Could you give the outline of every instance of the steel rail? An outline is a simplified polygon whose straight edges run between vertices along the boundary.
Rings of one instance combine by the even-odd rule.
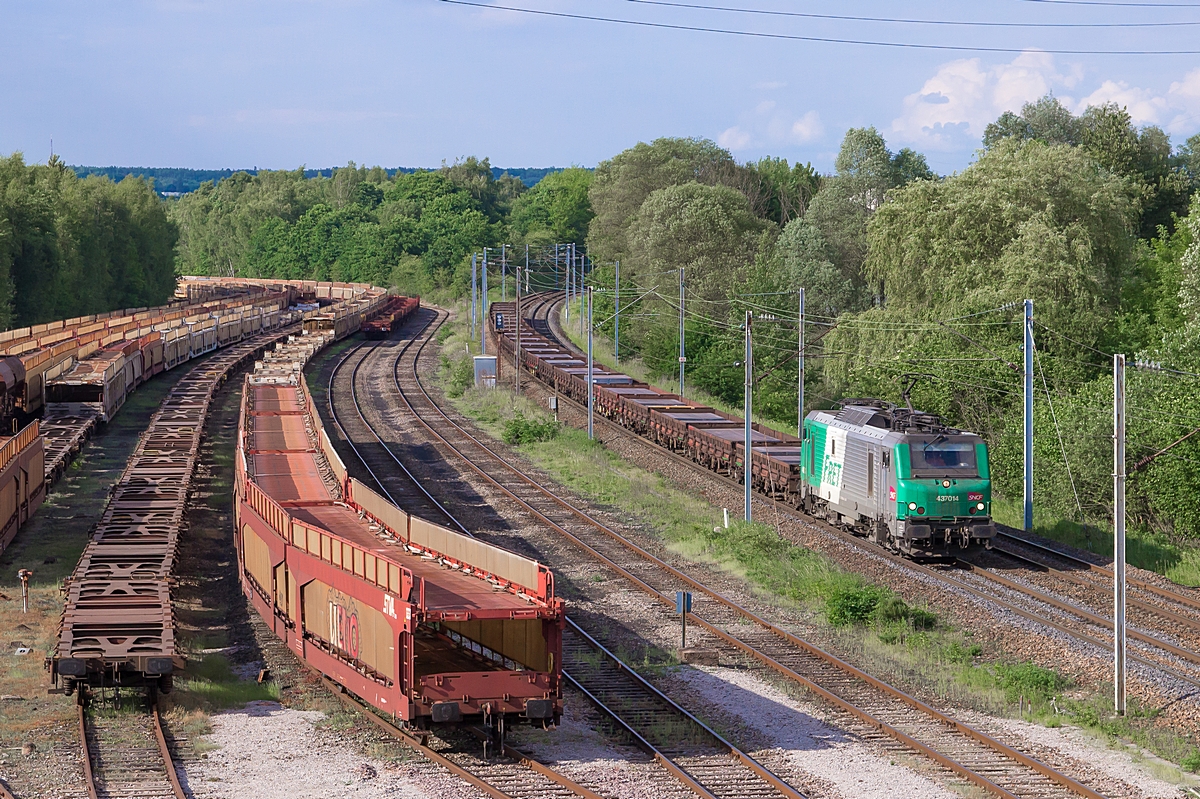
[[[863,680],[914,708],[928,714],[970,738],[1039,773],[1074,793],[1095,799],[1101,796],[1089,788],[1029,757],[975,730],[861,671],[729,601],[718,593],[670,566],[653,555],[642,550],[634,544],[542,487],[493,452],[460,427],[458,429],[478,446],[520,477],[557,503],[658,567],[738,613],[760,625],[798,647],[835,666],[850,675]],[[1010,795],[983,777],[950,760],[943,762],[944,756],[869,715],[754,648],[692,614],[692,618],[723,640],[748,653],[777,671],[806,686],[812,686],[819,695],[826,696],[833,702],[888,734],[979,785],[1002,796]],[[620,567],[615,568],[641,588],[667,604],[671,604],[671,600]],[[733,482],[673,453],[656,448],[703,474],[720,478],[724,482]],[[594,555],[611,564],[610,560],[579,540],[566,530],[547,520],[548,524],[573,540]],[[480,470],[475,463],[460,452],[467,465],[521,502],[521,500]],[[458,427],[436,404],[422,386],[426,398],[448,423]],[[602,416],[600,420],[623,434],[634,435]],[[831,530],[858,543],[868,543],[830,526]],[[805,521],[813,521],[792,511],[790,506],[782,505],[793,517]],[[417,415],[423,425],[440,438],[445,439],[432,427]],[[910,564],[936,577],[938,573],[917,564]],[[976,590],[973,593],[995,602],[993,597]],[[571,405],[582,410],[581,404],[566,398]],[[766,502],[781,504],[770,498],[758,497]],[[545,300],[535,307],[535,312],[547,304]],[[1028,614],[1031,619],[1044,623],[1041,618]],[[456,448],[447,441],[446,445],[457,452]],[[549,298],[549,303],[554,304],[554,298]],[[1021,610],[1011,607],[1015,611],[1024,614]],[[1064,632],[1073,633],[1065,628],[1061,628]]]
[[[166,768],[168,777],[175,795],[176,799],[187,799],[179,780],[169,748],[166,741],[156,696],[151,705],[155,737]]]
[[[734,745],[705,723],[670,698],[624,662],[571,619],[567,617],[567,623],[573,632],[583,638],[588,645],[599,652],[620,670],[626,673],[646,692],[672,707],[674,711],[685,717],[700,728],[760,778],[774,787],[786,796],[803,797],[799,792]],[[564,663],[564,673],[578,689],[582,691],[641,742],[650,748],[651,754],[671,770],[679,768],[643,737],[625,723],[617,713],[607,708],[606,704],[589,692],[583,684],[566,674]],[[687,773],[687,781],[695,791],[704,795],[711,794]]]
[[[1113,622],[1074,604],[1059,599],[1032,587],[1023,585],[986,568],[962,559],[957,562],[969,572],[1063,611],[1073,614],[1093,624],[1112,630]],[[1160,648],[1184,660],[1200,665],[1200,655],[1154,636],[1129,628],[1128,633],[1129,637],[1151,646]],[[1193,678],[1190,682],[1197,683]]]
[[[1062,551],[1050,545],[1022,537],[1011,530],[998,525],[998,535],[1033,549],[1043,551],[1051,555],[1085,567],[1090,571],[1111,579],[1113,574],[1111,569],[1091,562],[1078,556]],[[1200,600],[1135,577],[1126,577],[1128,584],[1156,595],[1164,599],[1186,605],[1200,611]]]
[[[82,704],[77,704],[78,716],[78,727],[82,749],[82,758],[85,781],[89,799],[98,799],[94,773],[91,763],[91,754],[87,740],[85,711]]]
[[[360,367],[376,349],[363,342],[345,352],[331,372],[327,387],[327,404],[331,417],[342,436],[384,494],[391,498],[391,493],[370,465],[352,437],[347,432],[338,415],[333,401],[335,381],[338,373],[353,354],[366,347],[367,352],[355,365],[350,376],[350,392],[354,407],[364,426],[408,477],[443,514],[466,534],[471,535],[444,506],[424,488],[402,461],[395,455],[367,420],[357,397],[356,380]],[[513,799],[510,796],[427,746],[422,738],[411,734],[379,717],[365,704],[347,694],[344,687],[321,674],[322,682],[344,703],[360,711],[378,726],[425,756],[496,799]],[[603,799],[598,795],[505,743],[502,748],[508,756],[533,771],[586,799]],[[409,346],[411,340],[401,348],[401,354]]]
[[[424,495],[455,526],[466,535],[472,535],[415,477],[403,462],[396,456],[366,419],[358,400],[355,384],[359,369],[376,347],[367,347],[367,354],[356,363],[351,374],[351,396],[356,411],[365,427],[409,479]],[[372,469],[351,436],[347,433],[333,404],[333,386],[338,373],[352,354],[367,346],[363,342],[346,352],[332,370],[328,383],[326,400],[333,421],[343,438],[349,445],[381,491],[391,496],[378,474]],[[401,350],[401,355],[411,343],[411,338]],[[428,325],[428,321],[417,333],[422,332]]]
[[[165,776],[175,799],[188,799],[179,780],[174,761],[166,741],[156,696],[150,699],[149,715],[152,724],[156,750],[162,761]],[[89,799],[98,799],[99,791],[96,780],[96,774],[92,766],[92,752],[88,742],[86,712],[84,704],[77,704],[79,734],[82,745],[82,755],[84,775]]]
[[[1102,585],[1065,570],[1060,569],[1009,549],[993,545],[989,551],[1026,563],[1037,569],[1051,574],[1085,588],[1110,592],[1112,587]],[[1127,606],[1140,609],[1146,612],[1172,621],[1178,624],[1200,631],[1200,619],[1183,615],[1172,610],[1137,599],[1127,599]]]
[[[899,558],[888,550],[866,539],[803,513],[776,499],[756,494],[756,499],[773,505],[773,509],[798,520],[815,525],[846,540],[939,580],[950,582],[982,600],[994,603],[1017,615],[1103,649],[1110,648],[1112,644],[1023,609],[993,594],[988,593],[939,571],[911,560]],[[980,576],[1093,623],[1111,629],[1112,623],[1085,609],[1007,579],[991,570],[968,563],[960,559],[961,563]],[[1130,636],[1150,646],[1157,646],[1184,660],[1200,665],[1200,654],[1177,646],[1153,636],[1130,630]],[[1150,658],[1130,653],[1129,659],[1199,688],[1200,680]],[[682,456],[646,441],[661,452],[699,473],[742,490],[742,483],[705,468]],[[1200,622],[1180,616],[1168,610],[1132,600],[1132,605],[1199,629]],[[637,435],[606,418],[599,417],[604,424],[627,435]],[[549,303],[553,307],[557,298],[547,297],[533,307],[536,314]],[[1183,601],[1192,601],[1147,583],[1147,587]],[[583,412],[584,406],[568,397],[560,397]],[[1111,571],[1088,563],[1096,571],[1106,573],[1111,577]],[[574,349],[573,343],[564,344],[556,335],[557,344]],[[1073,578],[1085,585],[1090,584],[1064,572],[1063,577]],[[1056,554],[1058,550],[1028,542]],[[1008,536],[1026,544],[1024,539]],[[1064,558],[1075,559],[1064,554]]]
[[[806,799],[803,795],[724,738],[649,683],[615,655],[598,643],[572,620],[567,617],[567,622],[573,630],[593,644],[622,671],[634,677],[646,692],[650,693],[669,705],[672,709],[694,723],[758,777],[790,799]],[[564,670],[564,676],[593,702],[597,707],[631,735],[641,748],[648,752],[676,779],[704,799],[718,799],[706,787],[638,732],[616,712]],[[427,496],[432,497],[377,433],[363,412],[356,395],[356,385],[352,377],[351,392],[355,408],[362,422],[393,460],[403,468],[405,473]],[[394,376],[399,363],[412,344],[419,339],[415,337],[409,339],[397,354],[392,370]],[[467,535],[473,535],[442,504],[434,500],[438,508]],[[416,333],[418,337],[435,321],[442,322],[440,315],[425,322]],[[371,472],[360,450],[352,445],[356,455]],[[379,486],[388,497],[395,500],[390,491],[377,479]],[[332,403],[332,390],[333,382],[331,377],[329,398],[331,414],[335,413]],[[355,368],[354,375],[366,358],[361,359]],[[540,763],[541,769],[550,770]]]
[[[998,535],[1034,549],[1085,567],[1092,572],[1111,579],[1112,570],[1043,543],[1022,537],[1013,529],[998,524]],[[790,515],[821,526],[862,544],[866,544],[893,559],[893,553],[865,539],[849,534],[820,520],[802,513],[773,498],[757,495],[761,501],[774,504],[775,511],[782,509]],[[1169,601],[1179,603],[1200,611],[1200,600],[1137,578],[1126,578],[1129,584],[1147,591]],[[1170,610],[1136,600],[1130,600],[1129,605],[1200,630],[1200,620],[1179,614]],[[992,547],[995,551],[1030,562],[1084,586],[1092,585],[1077,576],[1006,549]],[[741,483],[702,467],[674,452],[663,449],[664,453],[702,473],[741,488]],[[552,307],[559,303],[557,295],[542,295],[533,307],[533,314],[540,313],[548,304]],[[571,340],[563,341],[554,330],[548,310],[545,317],[555,343],[581,354]],[[627,434],[636,435],[605,418],[600,420]],[[580,404],[566,397],[568,402],[582,409]]]
[[[431,761],[439,765],[495,799],[514,799],[510,795],[491,785],[466,769],[428,746],[424,736],[415,735],[383,719],[366,705],[348,693],[343,686],[321,674],[321,679],[326,688],[350,708],[358,711],[383,730]],[[573,781],[511,746],[505,744],[502,749],[507,756],[555,783],[586,799],[604,799],[593,791]]]

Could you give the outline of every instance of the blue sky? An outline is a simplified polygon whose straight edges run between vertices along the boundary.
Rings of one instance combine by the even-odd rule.
[[[1045,49],[1200,50],[1200,8],[1134,8],[1007,0],[984,2],[805,2],[801,0],[707,0],[709,5],[852,15],[1032,23],[1174,23],[1158,28],[1006,29],[802,19],[641,5],[624,0],[500,0],[501,4],[559,12],[806,36],[1023,49],[1025,53],[972,53],[779,40],[619,25],[451,5],[436,0],[201,2],[76,2],[8,0],[0,10],[0,154],[21,149],[30,161],[45,161],[52,136],[56,153],[72,164],[289,168],[346,164],[429,166],[473,153],[500,166],[592,165],[637,142],[664,136],[702,136],[719,141],[741,161],[771,154],[829,169],[847,127],[875,125],[895,150],[906,145],[926,154],[933,168],[945,174],[968,165],[986,123],[1051,90],[1075,111],[1109,99],[1127,106],[1139,124],[1159,124],[1179,143],[1200,130],[1200,55],[1054,55]]]

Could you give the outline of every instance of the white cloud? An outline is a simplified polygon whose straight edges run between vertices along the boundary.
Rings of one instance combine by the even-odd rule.
[[[738,126],[734,126],[727,129],[718,136],[718,144],[731,151],[736,151],[744,149],[751,143],[752,137],[749,132]]]
[[[824,133],[824,127],[817,111],[811,110],[799,116],[772,100],[764,100],[757,103],[752,111],[744,114],[738,125],[728,128],[718,136],[718,143],[733,152],[776,146],[804,144],[820,138]]]
[[[1024,104],[1052,92],[1076,115],[1093,106],[1111,102],[1127,109],[1135,126],[1158,125],[1174,136],[1192,135],[1200,125],[1200,67],[1171,83],[1166,91],[1134,86],[1118,79],[1106,79],[1077,101],[1059,91],[1079,90],[1084,77],[1082,66],[1074,63],[1060,68],[1049,54],[1028,50],[1008,64],[985,66],[979,58],[955,60],[942,65],[920,90],[904,97],[902,114],[892,122],[892,133],[899,142],[934,151],[950,151],[979,146],[985,126],[1005,111],[1019,112]]]
[[[923,85],[920,90],[904,98],[902,115],[892,122],[892,131],[900,141],[933,150],[958,150],[968,143],[978,144],[985,127],[1005,110],[1019,111],[1021,106],[1061,87],[1070,90],[1082,79],[1082,68],[1071,64],[1065,71],[1058,68],[1052,55],[1037,51],[1025,51],[1007,64],[985,66],[979,58],[961,59],[945,63]],[[1069,104],[1071,98],[1060,98]]]
[[[807,143],[820,137],[824,133],[824,128],[816,111],[810,111],[802,117],[793,122],[791,130],[793,140],[797,143]]]
[[[1087,107],[1111,103],[1127,108],[1133,123],[1137,125],[1153,125],[1162,123],[1171,114],[1170,103],[1167,98],[1155,95],[1148,90],[1130,86],[1122,81],[1105,80],[1094,92],[1080,100],[1075,109],[1077,113],[1084,111]]]

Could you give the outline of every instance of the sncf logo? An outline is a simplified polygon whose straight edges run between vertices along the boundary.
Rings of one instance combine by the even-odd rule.
[[[983,494],[980,492],[972,492],[968,494],[968,501],[983,501]]]
[[[345,652],[352,658],[357,659],[359,655],[360,645],[360,631],[357,613],[351,602],[349,607],[332,600],[329,605],[330,642],[339,649]]]

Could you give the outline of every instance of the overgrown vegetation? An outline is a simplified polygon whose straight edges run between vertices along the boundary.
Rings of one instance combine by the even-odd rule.
[[[272,681],[261,683],[248,679],[242,679],[234,673],[228,660],[219,654],[209,654],[198,660],[189,662],[187,670],[176,679],[175,688],[171,695],[171,705],[188,713],[195,712],[209,713],[228,708],[241,707],[252,701],[279,701],[279,687]]]
[[[130,176],[117,184],[104,177],[80,178],[56,156],[44,165],[27,165],[19,153],[0,159],[0,330],[123,308],[163,304],[175,290],[174,249],[178,236],[150,182]]]

